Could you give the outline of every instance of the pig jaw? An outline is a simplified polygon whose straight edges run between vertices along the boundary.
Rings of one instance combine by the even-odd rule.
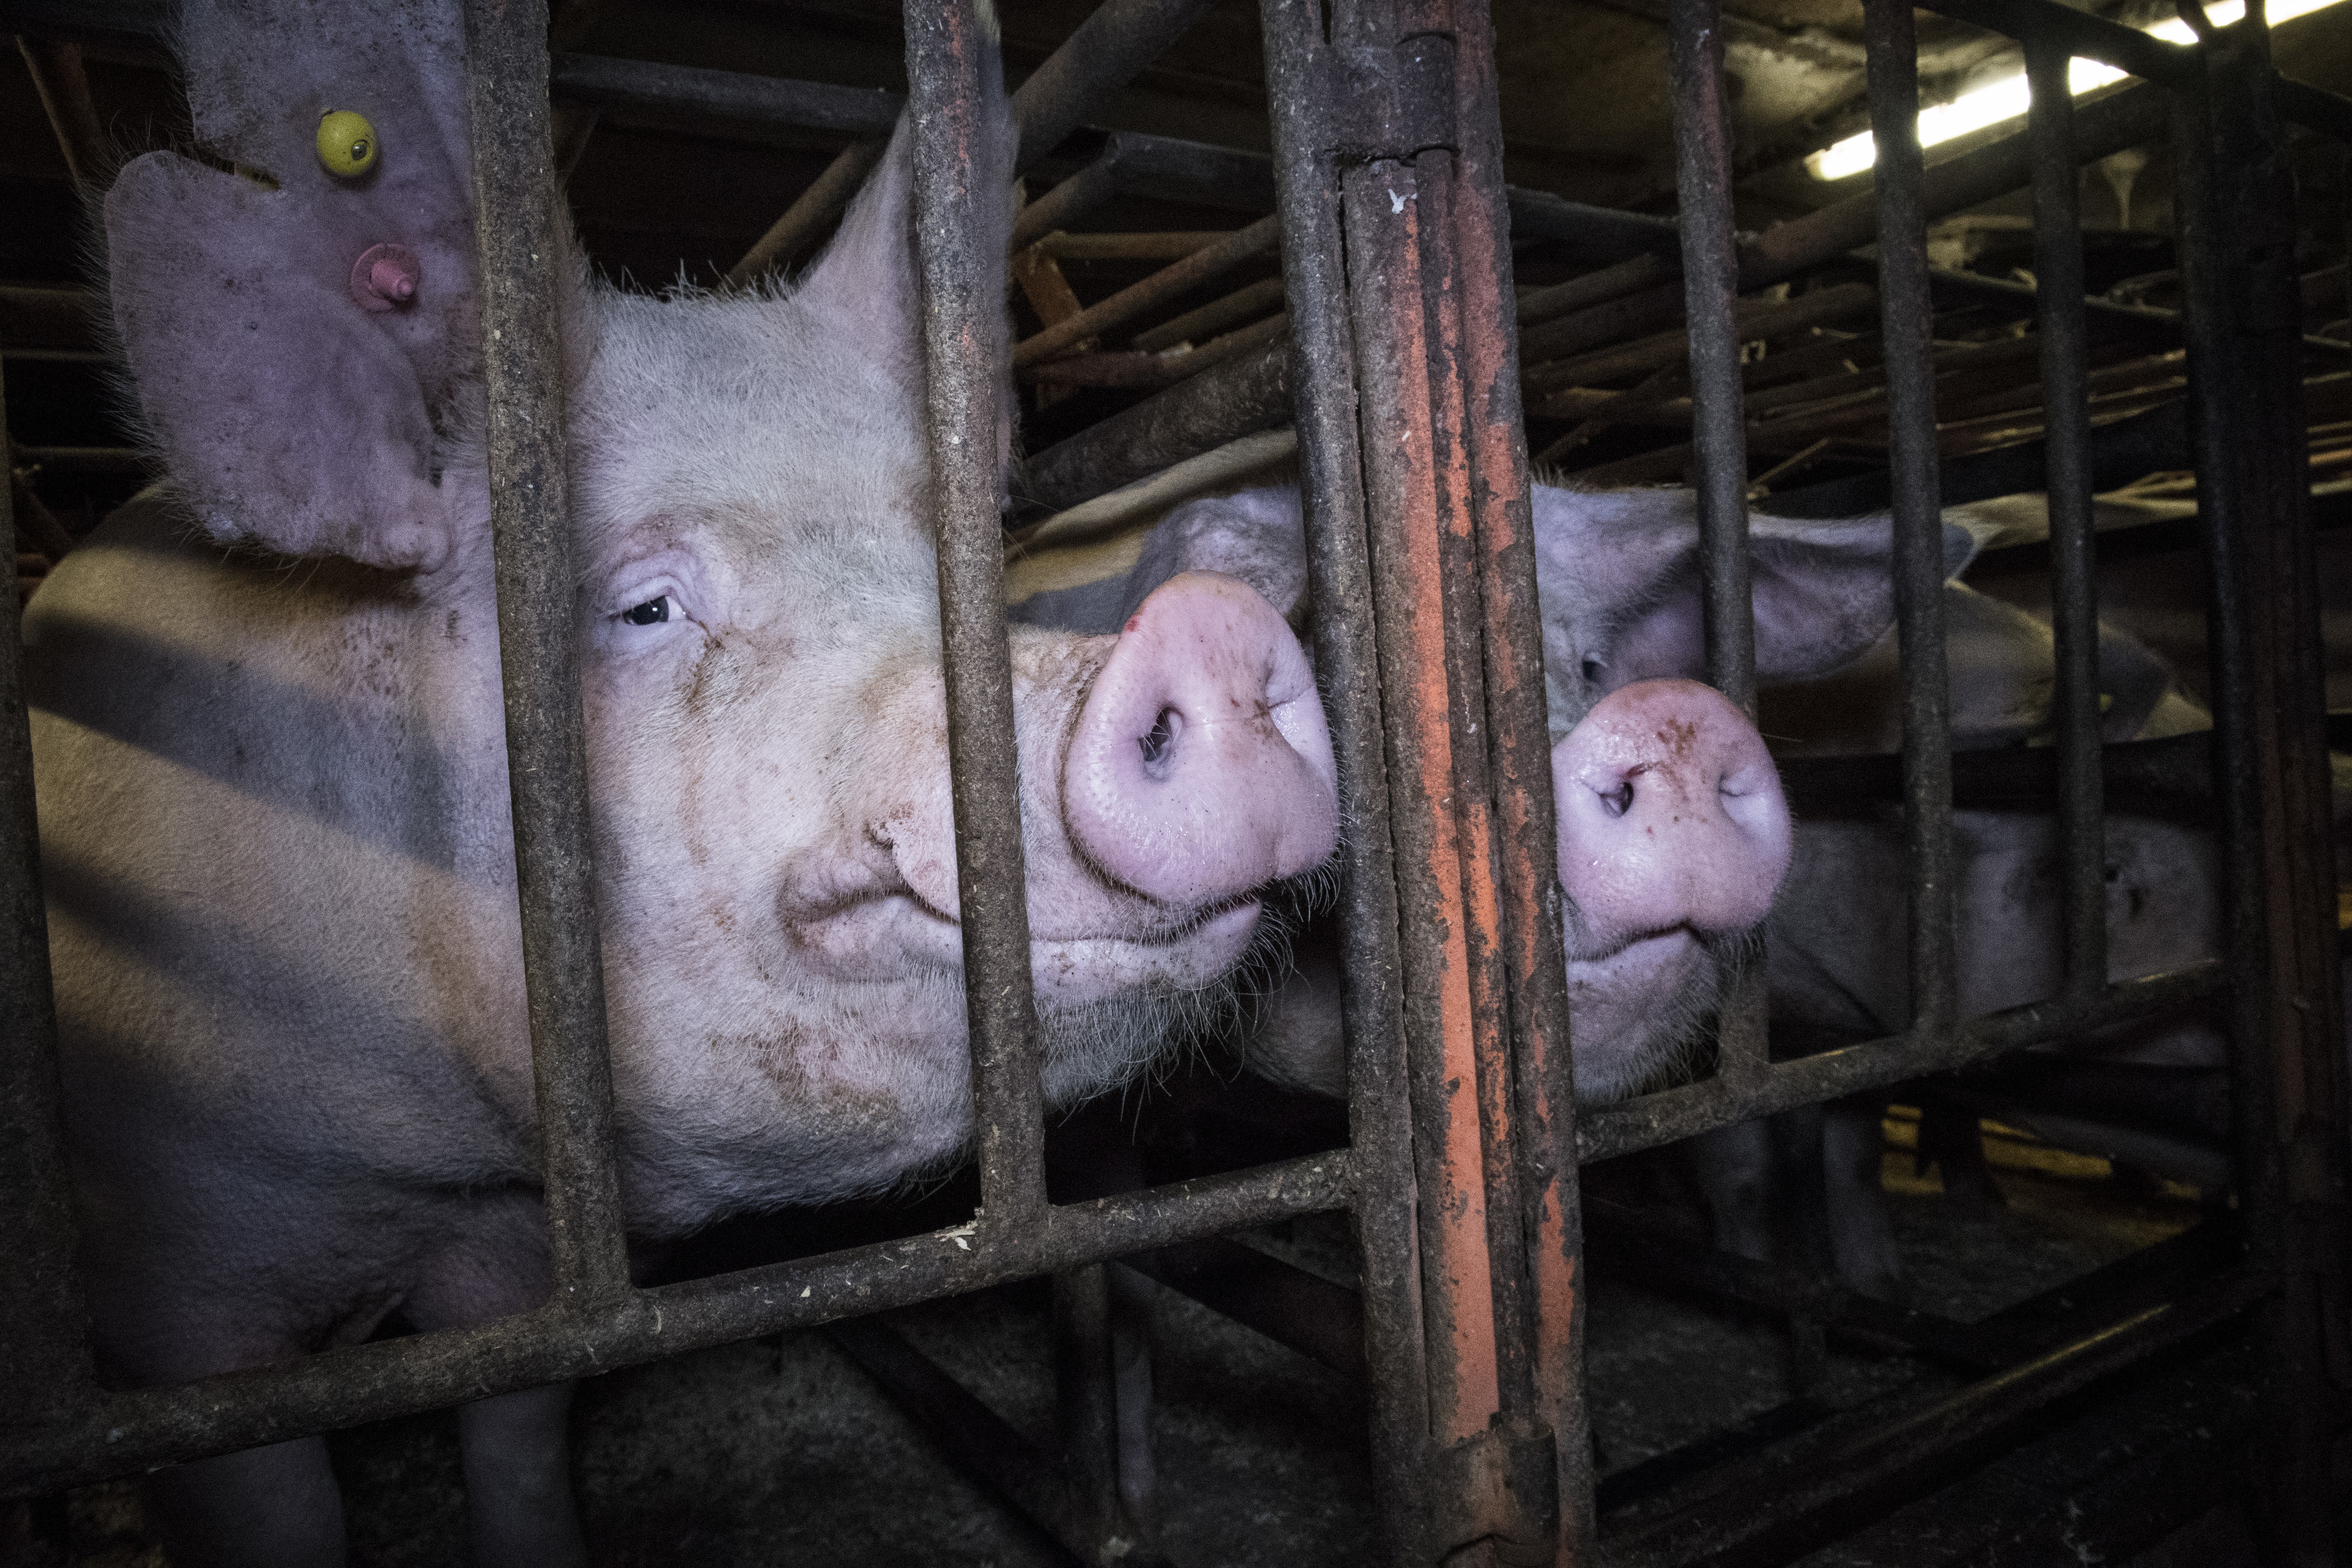
[[[1575,1070],[1580,1096],[1597,1100],[1621,1099],[1673,1070],[1758,944],[1757,935],[1788,867],[1791,833],[1789,815],[1768,752],[1746,717],[1710,689],[1687,680],[1654,680],[1625,686],[1597,703],[1553,752]]]

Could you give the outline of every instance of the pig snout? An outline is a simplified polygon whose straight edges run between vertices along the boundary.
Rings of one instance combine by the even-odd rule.
[[[1713,689],[1684,679],[1632,683],[1603,699],[1555,749],[1552,757],[1559,818],[1558,865],[1563,889],[1579,910],[1584,941],[1599,951],[1681,928],[1703,933],[1743,931],[1764,920],[1790,860],[1790,818],[1771,759],[1759,733],[1741,712]]]
[[[1336,843],[1336,774],[1330,742],[1310,666],[1287,626],[1251,587],[1222,574],[1188,571],[1153,591],[1122,629],[1075,723],[1064,764],[1064,807],[1071,841],[1107,878],[1165,904],[1199,908],[1238,896],[1267,881],[1308,871],[1330,856]]]

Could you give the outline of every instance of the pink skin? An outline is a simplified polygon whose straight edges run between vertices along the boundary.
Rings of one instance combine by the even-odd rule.
[[[1790,861],[1790,818],[1768,750],[1744,716],[1715,689],[1685,679],[1637,681],[1605,696],[1553,751],[1560,880],[1570,904],[1567,942],[1571,998],[1581,1036],[1578,1056],[1579,1092],[1608,1099],[1631,1089],[1654,1047],[1717,1002],[1724,972],[1709,947],[1746,934],[1766,916]],[[1608,1051],[1589,1057],[1584,1041],[1608,1040]]]
[[[1269,605],[1244,584],[1217,573],[1182,573],[1154,591],[1125,626],[1076,721],[1064,770],[1065,813],[1073,841],[1108,879],[1158,900],[1197,907],[1268,879],[1304,873],[1327,856],[1336,834],[1336,773],[1319,700],[1305,654]]]
[[[380,313],[410,304],[415,298],[422,276],[422,265],[415,253],[404,245],[394,243],[377,244],[361,254],[352,265],[348,291],[354,302],[372,313]]]

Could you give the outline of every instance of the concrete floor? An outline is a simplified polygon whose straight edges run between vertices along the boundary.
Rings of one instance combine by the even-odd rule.
[[[863,1568],[876,1563],[1038,1568],[1067,1562],[1050,1543],[955,1471],[905,1415],[821,1332],[717,1349],[583,1383],[574,1409],[575,1471],[593,1560],[601,1565],[792,1563],[794,1568]],[[1157,1305],[1156,1423],[1166,1551],[1179,1563],[1311,1567],[1363,1561],[1370,1533],[1361,1400],[1338,1375],[1165,1290]],[[2189,1197],[2112,1178],[2099,1163],[1997,1141],[1992,1147],[2005,1206],[1969,1210],[1911,1175],[1907,1155],[1890,1151],[1886,1181],[1916,1302],[1956,1318],[1976,1319],[2185,1227],[2198,1213]],[[1779,1334],[1602,1277],[1592,1293],[1589,1391],[1604,1475],[1615,1472],[1790,1397],[1788,1357]],[[335,1435],[331,1443],[345,1488],[354,1565],[397,1568],[460,1562],[463,1515],[452,1417],[441,1412]],[[895,1325],[1015,1426],[1043,1441],[1052,1424],[1045,1291],[1030,1284],[896,1313]],[[132,1486],[87,1488],[70,1499],[74,1561],[110,1568],[160,1565]],[[1923,1394],[1952,1385],[1910,1363],[1832,1355],[1813,1396],[1841,1407],[1916,1382]],[[1303,1222],[1268,1242],[1345,1268],[1340,1239]]]

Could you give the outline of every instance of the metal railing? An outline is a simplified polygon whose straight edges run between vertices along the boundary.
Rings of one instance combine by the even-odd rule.
[[[2320,1561],[2328,1531],[2327,1443],[2345,1409],[2345,1075],[2289,193],[2279,189],[2281,115],[2341,138],[2352,107],[2270,70],[2260,12],[2190,47],[2170,47],[2046,0],[1940,0],[1933,8],[2021,37],[2036,90],[2026,132],[1925,167],[1913,130],[1917,104],[1913,11],[1899,0],[1867,0],[1869,97],[1881,161],[1870,191],[1748,240],[1737,234],[1718,0],[1675,0],[1670,19],[1681,220],[1581,209],[1506,188],[1492,39],[1481,0],[1262,0],[1286,327],[1278,338],[1032,460],[1076,500],[1290,416],[1295,423],[1324,693],[1349,827],[1340,852],[1349,1148],[1083,1203],[1047,1198],[975,203],[981,23],[971,0],[907,6],[940,582],[982,1205],[971,1226],[650,1289],[629,1283],[615,1173],[576,674],[559,361],[544,274],[556,216],[544,12],[470,5],[495,534],[517,863],[548,1213],[559,1286],[536,1311],[179,1387],[102,1391],[79,1330],[57,1122],[54,1047],[14,607],[0,616],[0,807],[5,807],[5,1484],[14,1496],[1054,1272],[1064,1324],[1067,1453],[1000,1448],[998,1485],[1089,1562],[1114,1558],[1108,1328],[1113,1310],[1099,1266],[1278,1219],[1347,1210],[1359,1245],[1379,1525],[1397,1563],[1767,1561],[1925,1493],[2059,1402],[2250,1310],[2265,1358],[2265,1542],[2283,1561]],[[1759,984],[1727,1011],[1714,1076],[1604,1108],[1574,1107],[1516,321],[1540,321],[1551,359],[1680,322],[1685,333],[1708,679],[1752,711],[1742,296],[1874,242],[1885,373],[1906,732],[1899,782],[1848,767],[1831,787],[1895,788],[1908,831],[1914,1019],[1890,1039],[1775,1063]],[[2226,1001],[2232,1041],[2244,1256],[2235,1269],[2012,1361],[2015,1347],[1935,1321],[1841,1307],[1872,1331],[2002,1370],[1821,1457],[1802,1488],[1763,1478],[1604,1539],[1583,1403],[1586,1289],[1578,1164],[1820,1100],[1895,1084],[2192,998]],[[2090,499],[2104,435],[2091,427],[2074,173],[2084,160],[2168,136],[2181,173],[2193,438],[2216,585],[2214,799],[2219,807],[2229,949],[2189,972],[2109,984]],[[1959,1017],[1928,220],[2030,184],[2059,690],[2054,784],[2065,886],[2065,982],[2057,996],[1981,1019]],[[1202,7],[1113,0],[1034,79],[1021,109],[1024,165],[1082,121],[1087,105],[1128,79]],[[606,99],[767,115],[871,134],[897,104],[572,57],[554,81]],[[1024,218],[1016,242],[1072,221],[1126,181],[1264,178],[1269,163],[1213,149],[1115,137]],[[1539,300],[1514,300],[1514,223],[1585,239],[1612,264]],[[2148,79],[2077,109],[2063,86],[2070,54],[2105,58]],[[860,1357],[944,1410],[958,1392],[862,1329]],[[1780,1275],[1730,1280],[1759,1300],[1793,1299]]]

